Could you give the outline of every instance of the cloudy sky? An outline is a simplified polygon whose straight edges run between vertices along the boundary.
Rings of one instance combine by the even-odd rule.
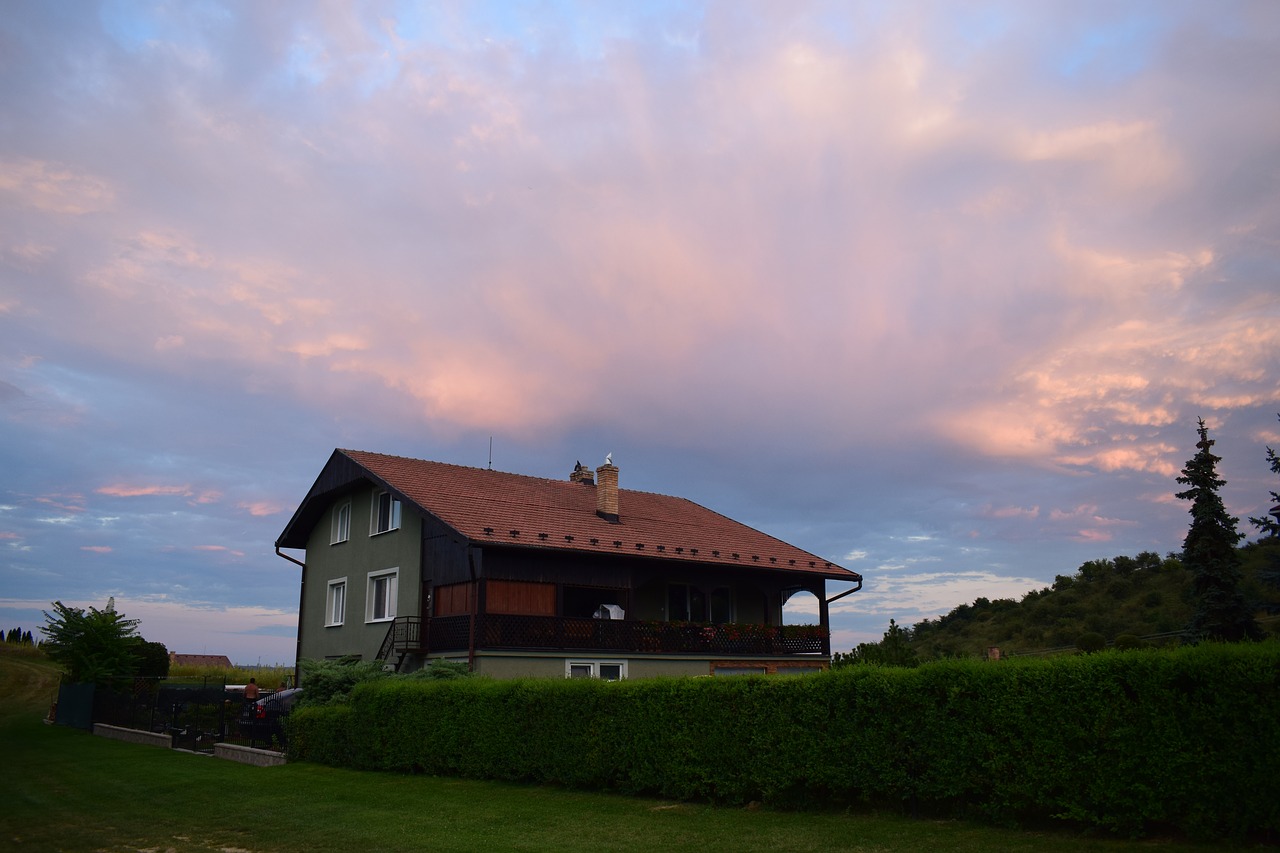
[[[173,651],[229,654],[236,662],[293,662],[299,576],[271,546],[335,446],[484,466],[506,471],[557,478],[612,451],[625,487],[682,495],[865,574],[865,589],[834,606],[836,650],[980,597],[1017,597],[1092,558],[1179,549],[1188,519],[1173,479],[1194,450],[1197,415],[1217,438],[1228,508],[1242,518],[1268,509],[1265,446],[1280,446],[1280,11],[1275,2],[742,3],[32,2],[7,3],[0,34],[0,627],[37,628],[51,601],[117,607]]]

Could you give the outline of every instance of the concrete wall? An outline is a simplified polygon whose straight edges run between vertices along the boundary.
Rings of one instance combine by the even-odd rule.
[[[220,758],[261,767],[278,766],[286,764],[286,759],[284,753],[233,744],[219,743],[214,746],[214,756]]]
[[[172,735],[165,733],[156,733],[119,727],[99,723],[95,723],[92,730],[95,735],[131,743],[172,748]]]

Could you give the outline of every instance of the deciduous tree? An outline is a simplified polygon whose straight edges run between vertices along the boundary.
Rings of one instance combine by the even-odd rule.
[[[49,657],[63,666],[73,681],[113,684],[134,676],[138,665],[137,649],[143,641],[136,634],[137,620],[127,619],[110,605],[101,611],[91,606],[87,611],[54,601],[52,613],[44,611],[46,623],[42,631],[48,639],[43,646]]]
[[[895,620],[891,618],[888,630],[884,633],[882,641],[878,643],[861,643],[852,652],[833,655],[832,666],[836,668],[857,664],[876,664],[884,666],[895,666],[914,667],[919,663],[917,653],[911,645],[913,630],[897,625]]]
[[[1228,515],[1218,490],[1227,482],[1218,476],[1215,465],[1222,459],[1211,452],[1214,441],[1210,439],[1203,419],[1198,419],[1198,452],[1187,462],[1177,482],[1189,488],[1176,494],[1177,498],[1191,502],[1192,521],[1183,546],[1183,563],[1192,572],[1192,585],[1196,606],[1189,629],[1193,634],[1213,639],[1232,641],[1261,638],[1262,633],[1241,591],[1242,576],[1240,559],[1236,546],[1243,537],[1236,529],[1238,518]]]

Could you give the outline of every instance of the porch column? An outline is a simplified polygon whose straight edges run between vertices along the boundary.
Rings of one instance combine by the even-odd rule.
[[[829,607],[828,602],[825,596],[825,581],[822,581],[816,592],[819,603],[820,626],[825,629],[823,639],[823,648],[822,653],[829,657],[831,653],[830,631],[829,624]]]

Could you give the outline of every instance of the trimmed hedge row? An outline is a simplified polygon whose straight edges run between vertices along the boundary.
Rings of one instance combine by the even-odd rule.
[[[939,814],[979,815],[1003,822],[1049,818],[1078,821],[1133,835],[1168,826],[1205,839],[1280,831],[1280,643],[1205,646],[1172,651],[1130,651],[1032,661],[949,661],[908,669],[857,667],[802,678],[758,677],[641,680],[618,683],[578,680],[403,682],[360,685],[347,707],[299,709],[290,723],[290,758],[361,768],[544,783],[737,804],[756,801],[777,805],[898,804]]]

